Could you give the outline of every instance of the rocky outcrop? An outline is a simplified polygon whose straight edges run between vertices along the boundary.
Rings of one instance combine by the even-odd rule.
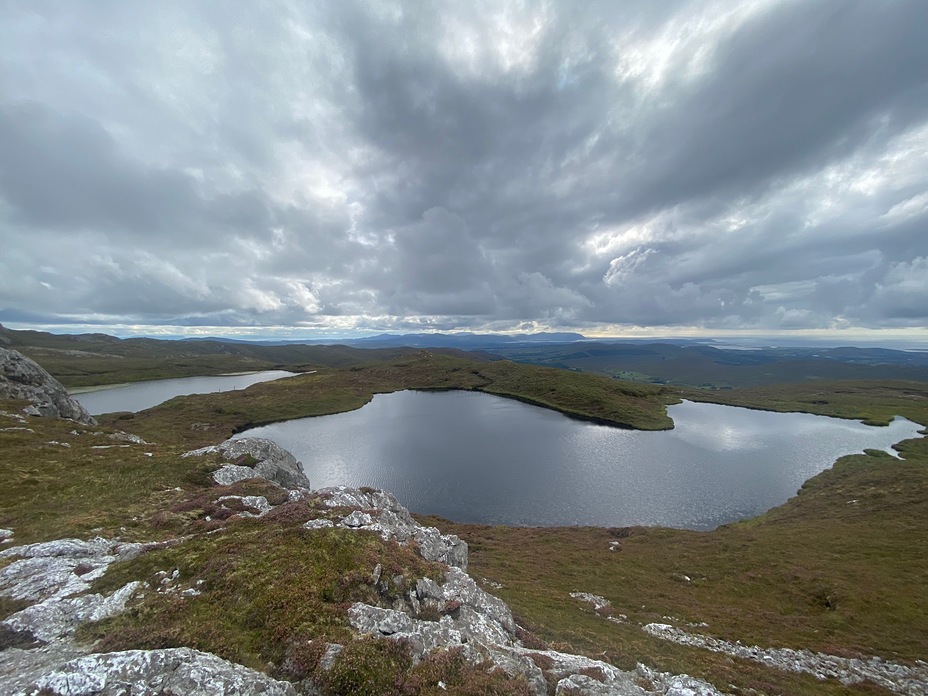
[[[657,638],[738,658],[759,662],[768,667],[785,671],[810,674],[820,680],[835,679],[846,685],[851,685],[870,681],[891,692],[906,696],[914,696],[928,693],[928,664],[918,660],[912,665],[890,662],[877,657],[850,658],[814,652],[806,649],[768,648],[747,645],[689,632],[666,623],[650,623],[645,625],[637,624],[643,631]],[[609,601],[602,596],[575,590],[569,596],[591,605],[596,614],[608,621],[621,624],[631,624],[627,616],[615,612]],[[706,623],[686,624],[692,628],[708,628]],[[665,620],[680,621],[671,616],[664,616]]]
[[[209,446],[185,453],[184,457],[199,456],[218,452],[227,462],[213,474],[214,480],[221,485],[229,485],[249,478],[262,477],[289,489],[310,488],[310,483],[302,470],[301,464],[291,454],[272,441],[262,438],[247,437],[236,439],[229,439],[218,445]]]
[[[295,696],[296,692],[290,683],[274,680],[266,675],[222,659],[214,655],[187,648],[138,650],[89,655],[68,662],[35,681],[27,693],[36,693],[75,696],[120,696],[124,694],[210,696],[221,694],[232,696],[250,696],[254,694],[269,696]]]
[[[68,418],[87,424],[97,424],[94,419],[85,408],[67,394],[67,390],[45,370],[32,360],[13,350],[0,348],[0,398],[29,400],[33,405],[29,410],[30,414],[52,417]]]
[[[92,580],[100,577],[112,563],[173,542],[140,545],[99,538],[90,540],[66,539],[0,550],[0,561],[9,561],[0,570],[0,595],[33,603],[0,622],[0,637],[7,649],[0,650],[0,693],[80,695],[137,694],[241,694],[296,695],[295,687],[210,654],[186,648],[89,654],[90,647],[77,644],[72,636],[78,624],[114,615],[123,610],[131,599],[145,593],[176,594],[179,598],[201,594],[200,582],[186,587],[177,568],[156,573],[154,582],[132,581],[108,595],[90,593]],[[326,527],[349,533],[367,533],[414,548],[426,559],[446,564],[441,583],[424,576],[398,596],[394,589],[404,585],[377,565],[371,575],[382,604],[355,603],[348,610],[349,624],[362,636],[402,642],[416,662],[436,650],[455,649],[474,664],[490,664],[514,678],[525,680],[537,696],[552,693],[575,696],[720,696],[711,685],[685,675],[666,675],[640,665],[636,671],[623,671],[604,661],[550,650],[534,650],[523,645],[512,613],[503,601],[481,589],[467,573],[467,545],[457,537],[418,524],[394,496],[381,490],[340,487],[311,492],[296,486],[281,505],[305,500],[318,517],[303,525],[309,531]],[[268,441],[234,441],[195,452],[190,456],[215,451],[235,460],[245,454],[260,461],[234,465],[253,472],[285,470],[292,475],[295,460]],[[261,516],[275,508],[264,496],[223,496],[216,501],[255,510],[241,514]],[[341,645],[328,644],[318,669],[330,669],[340,660]]]
[[[484,653],[517,645],[515,638],[515,623],[511,613],[505,603],[480,589],[468,575],[458,568],[448,568],[442,586],[427,578],[420,578],[408,597],[408,606],[401,610],[384,608],[361,603],[354,604],[348,613],[351,625],[363,633],[380,637],[387,636],[406,642],[412,649],[415,657],[420,658],[430,651],[440,647],[463,647],[475,659],[479,659],[481,648]],[[438,620],[418,619],[417,615],[441,616]]]
[[[128,560],[152,545],[120,543],[99,538],[88,541],[69,539],[9,548],[0,553],[0,559],[15,559],[0,570],[0,595],[34,603],[8,617],[0,625],[6,629],[21,635],[27,634],[42,642],[51,642],[71,635],[80,623],[104,618],[119,613],[138,588],[141,583],[131,582],[110,595],[88,594],[92,581],[101,576],[110,564],[118,560]]]
[[[406,508],[401,505],[393,495],[383,490],[369,489],[362,490],[342,486],[317,490],[316,495],[322,498],[326,506],[334,508],[355,508],[352,512],[343,517],[336,525],[344,528],[375,532],[385,540],[395,539],[400,544],[416,543],[422,556],[428,560],[440,562],[466,571],[468,550],[466,542],[454,535],[442,535],[437,528],[421,526],[413,520]],[[315,520],[307,523],[307,528],[335,523]]]
[[[9,548],[0,553],[0,558],[13,560],[0,570],[0,595],[34,603],[0,621],[0,634],[6,641],[0,653],[0,693],[17,695],[54,694],[77,696],[131,694],[266,694],[270,696],[294,696],[293,686],[209,654],[185,648],[86,655],[87,647],[76,644],[71,637],[82,622],[99,620],[123,611],[128,601],[144,587],[142,582],[131,582],[107,596],[88,592],[91,582],[102,575],[112,562],[129,559],[148,549],[165,546],[159,543],[149,544],[126,543],[99,538],[90,540],[68,539]]]
[[[440,585],[430,578],[420,578],[404,598],[377,605],[356,602],[349,610],[349,621],[359,634],[381,639],[401,641],[418,661],[435,649],[457,649],[474,664],[488,661],[514,678],[524,678],[537,696],[546,696],[552,683],[556,694],[582,696],[721,696],[711,684],[689,676],[664,674],[640,665],[634,672],[623,671],[608,663],[582,656],[547,650],[534,650],[523,646],[517,635],[518,630],[510,610],[503,601],[481,589],[467,573],[467,544],[453,535],[441,535],[438,529],[420,526],[390,493],[380,490],[337,487],[316,491],[313,495],[321,499],[326,507],[342,510],[338,520],[322,517],[303,524],[306,529],[339,528],[378,534],[385,540],[395,540],[402,544],[415,543],[424,558],[441,561],[449,566]],[[381,578],[379,565],[374,572],[374,583],[383,587],[390,578]],[[329,646],[327,652],[337,656],[339,646]]]
[[[928,664],[920,660],[913,666],[890,662],[877,657],[866,659],[849,658],[803,650],[796,650],[788,648],[763,648],[756,646],[748,646],[703,635],[689,633],[668,624],[652,623],[643,627],[646,632],[656,637],[683,645],[700,648],[734,657],[756,661],[768,666],[786,671],[809,674],[820,680],[836,679],[847,686],[869,681],[891,692],[905,696],[914,696],[928,693]]]

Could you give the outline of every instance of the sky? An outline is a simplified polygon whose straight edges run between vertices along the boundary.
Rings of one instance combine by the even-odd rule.
[[[590,335],[831,334],[928,340],[928,7],[924,0],[662,1],[287,2],[79,2],[0,2],[0,322],[9,327],[160,335],[357,335],[372,332],[574,330]]]

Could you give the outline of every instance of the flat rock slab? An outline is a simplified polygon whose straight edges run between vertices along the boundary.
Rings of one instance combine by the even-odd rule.
[[[45,694],[61,696],[121,696],[125,694],[137,694],[149,696],[172,696],[183,694],[190,696],[213,696],[220,693],[229,696],[249,696],[255,694],[270,696],[297,696],[291,683],[274,680],[266,675],[222,659],[214,655],[187,648],[176,648],[148,651],[138,650],[88,655],[68,662],[40,678],[18,694]]]

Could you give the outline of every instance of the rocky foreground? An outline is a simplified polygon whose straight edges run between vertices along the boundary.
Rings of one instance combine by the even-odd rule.
[[[458,538],[418,524],[388,491],[340,487],[313,491],[295,457],[269,440],[243,437],[185,453],[182,458],[217,457],[220,463],[211,475],[218,489],[261,478],[287,495],[268,496],[216,494],[212,505],[226,523],[241,517],[264,517],[283,505],[307,503],[302,509],[319,513],[301,525],[306,536],[328,528],[378,536],[383,540],[413,548],[425,560],[443,566],[443,578],[422,577],[410,584],[404,575],[389,576],[377,562],[368,582],[378,589],[379,603],[354,602],[346,611],[356,639],[392,640],[409,653],[413,663],[450,651],[486,671],[503,673],[511,680],[513,693],[637,696],[660,693],[669,696],[709,696],[719,693],[709,684],[689,676],[660,673],[640,664],[635,672],[622,671],[605,662],[562,652],[525,647],[511,612],[503,601],[485,592],[467,573],[467,544]],[[186,587],[176,568],[157,572],[157,582],[139,578],[107,593],[93,592],[93,585],[112,565],[191,540],[190,536],[147,543],[102,538],[66,539],[16,546],[16,529],[0,529],[0,595],[20,607],[0,622],[0,694],[83,696],[118,694],[321,694],[317,680],[286,681],[189,647],[96,652],[92,644],[75,636],[82,625],[116,616],[153,593],[191,599],[201,594],[200,582]],[[31,401],[22,414],[3,413],[16,422],[6,430],[34,432],[26,425],[26,415],[69,419],[76,425],[95,425],[95,420],[40,366],[15,351],[0,349],[0,398]],[[318,674],[336,668],[346,645],[328,642],[314,670]],[[136,436],[118,432],[107,437],[123,444],[96,446],[106,448],[148,444]],[[52,445],[71,447],[67,442],[48,442]],[[203,534],[222,532],[221,525]],[[441,681],[431,686],[446,690]]]
[[[31,603],[0,623],[5,649],[0,654],[0,692],[7,694],[253,694],[318,693],[310,680],[292,684],[190,648],[95,653],[92,646],[75,641],[74,633],[81,624],[114,615],[152,592],[174,592],[196,596],[197,587],[181,588],[176,574],[165,570],[159,587],[152,587],[150,582],[134,581],[107,595],[91,593],[91,582],[105,573],[110,565],[181,540],[145,544],[98,538],[89,540],[69,539],[5,548],[0,557],[9,563],[0,570],[0,595]],[[641,665],[633,672],[622,671],[606,662],[550,650],[530,649],[521,643],[513,616],[504,602],[481,589],[467,573],[467,545],[457,537],[417,523],[389,492],[341,487],[310,491],[307,484],[287,488],[287,503],[311,498],[339,514],[321,515],[304,523],[307,535],[318,529],[337,528],[413,546],[424,559],[446,565],[442,582],[423,576],[403,597],[378,604],[354,603],[347,612],[357,636],[401,642],[417,661],[437,651],[459,650],[470,662],[503,672],[539,696],[544,696],[552,685],[555,694],[706,696],[719,693],[711,685],[689,676],[662,674]],[[256,476],[305,484],[291,455],[265,439],[241,439],[187,453],[188,457],[219,453],[229,460],[213,473],[218,485]],[[276,508],[263,496],[237,496],[238,515],[264,516]],[[328,644],[320,662],[323,670],[335,664],[344,645]],[[393,578],[385,576],[378,563],[370,580],[386,595]],[[217,496],[217,504],[230,504],[235,496]],[[8,544],[15,538],[15,530],[3,530]],[[252,466],[233,464],[247,456]]]

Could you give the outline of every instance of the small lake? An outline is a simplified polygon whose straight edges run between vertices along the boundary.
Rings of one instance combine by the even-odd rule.
[[[272,370],[245,374],[193,377],[147,381],[97,389],[71,395],[93,415],[122,411],[140,411],[157,405],[177,396],[204,393],[211,393],[245,388],[253,384],[275,380],[296,374],[285,370]]]
[[[285,422],[250,430],[239,435],[271,438],[302,461],[313,488],[341,485],[378,487],[393,492],[408,509],[461,522],[543,526],[591,525],[600,526],[655,525],[703,530],[764,512],[793,496],[804,481],[831,466],[838,457],[870,448],[886,450],[903,439],[919,437],[920,425],[899,417],[888,427],[870,427],[858,422],[804,414],[785,414],[690,402],[668,407],[676,429],[659,432],[626,430],[574,420],[556,412],[504,398],[473,392],[401,392],[374,396],[370,403],[352,412]]]

